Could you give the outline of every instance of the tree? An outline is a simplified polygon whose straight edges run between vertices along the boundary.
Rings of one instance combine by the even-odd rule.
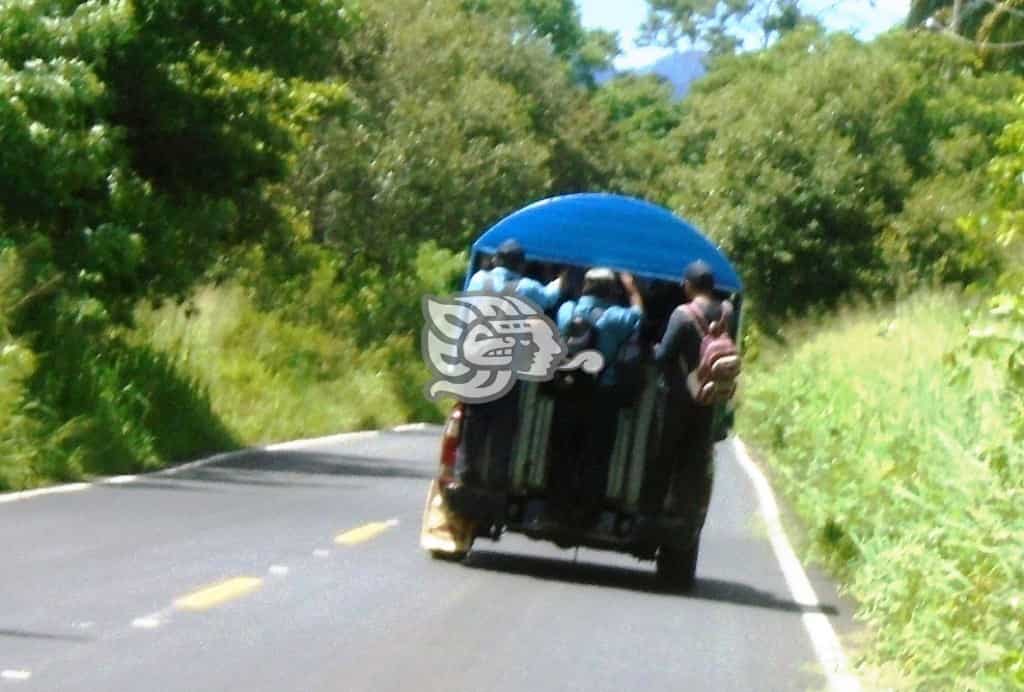
[[[802,23],[815,20],[803,11],[800,0],[649,0],[649,15],[641,30],[641,42],[674,47],[684,41],[694,44],[705,44],[712,54],[728,54],[742,48],[749,48],[748,40],[759,35],[761,48],[767,47],[772,41],[791,31]]]
[[[361,56],[359,72],[348,82],[355,105],[350,117],[326,119],[298,160],[297,172],[290,184],[300,208],[309,209],[313,232],[334,269],[333,310],[345,305],[344,331],[365,342],[418,333],[420,313],[409,309],[426,289],[424,266],[447,266],[445,262],[422,263],[421,257],[461,256],[471,240],[500,218],[530,202],[557,194],[609,188],[618,161],[610,152],[612,132],[605,112],[592,104],[595,92],[574,80],[568,58],[557,55],[547,35],[516,33],[515,23],[457,0],[380,0],[372,5],[348,49]]]
[[[525,33],[529,36],[549,40],[555,53],[569,64],[576,81],[593,86],[593,75],[596,71],[610,67],[612,61],[619,53],[618,39],[614,33],[601,30],[588,30],[583,27],[580,13],[574,0],[462,0],[462,6],[466,11],[484,14],[511,22],[514,30]]]
[[[269,185],[283,180],[306,127],[326,113],[342,113],[349,103],[343,85],[330,80],[341,46],[358,18],[342,0],[293,0],[238,3],[227,0],[137,0],[133,2],[79,2],[63,0],[13,0],[0,5],[0,169],[6,187],[0,201],[0,245],[14,245],[34,269],[25,280],[50,286],[48,294],[91,306],[94,312],[126,319],[138,298],[180,295],[230,247],[290,232],[289,225],[266,193]],[[36,308],[27,314],[40,318],[44,313]]]
[[[928,35],[894,34],[865,45],[846,35],[804,29],[792,33],[766,51],[720,59],[684,103],[681,123],[665,143],[679,162],[665,172],[661,186],[671,192],[672,207],[696,220],[742,268],[749,291],[765,314],[782,314],[834,303],[845,295],[891,289],[894,277],[914,275],[921,280],[970,280],[992,268],[991,254],[964,234],[954,221],[971,199],[984,193],[984,182],[972,172],[991,156],[992,142],[1013,113],[1007,96],[1021,89],[1017,77],[980,70],[971,49]],[[946,214],[933,213],[941,201]]]
[[[631,195],[663,203],[670,197],[670,191],[663,188],[664,173],[675,163],[672,150],[665,146],[665,140],[682,122],[682,108],[675,98],[673,86],[661,78],[653,75],[643,76],[626,74],[618,76],[601,87],[593,96],[594,106],[607,114],[608,127],[601,137],[607,141],[609,148],[609,160],[615,167],[615,177],[611,187]]]
[[[943,33],[958,40],[975,44],[991,65],[997,67],[1010,67],[1020,70],[1024,67],[1024,2],[1017,0],[913,0],[907,20],[908,28],[922,27]]]
[[[565,60],[552,52],[547,38],[515,38],[504,23],[476,9],[462,11],[457,0],[444,0],[425,5],[414,0],[387,0],[374,4],[356,41],[380,41],[369,81],[356,78],[350,83],[359,105],[354,117],[326,122],[315,142],[300,158],[301,175],[294,181],[305,206],[313,211],[314,233],[344,253],[383,267],[403,266],[419,243],[432,239],[447,249],[462,250],[469,240],[503,215],[542,196],[606,186],[609,177],[601,111],[590,107],[588,91],[573,83]]]

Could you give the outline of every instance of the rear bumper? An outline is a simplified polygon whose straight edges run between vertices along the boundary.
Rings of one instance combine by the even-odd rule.
[[[586,547],[630,554],[643,559],[653,559],[659,546],[690,547],[698,538],[707,513],[707,507],[693,507],[681,513],[642,514],[623,510],[605,509],[597,518],[586,525],[573,521],[557,522],[543,519],[544,500],[515,496],[510,497],[477,489],[461,487],[457,493],[445,494],[448,511],[477,526],[477,537],[493,537],[500,533],[495,529],[521,534],[533,539],[552,542],[562,547]]]

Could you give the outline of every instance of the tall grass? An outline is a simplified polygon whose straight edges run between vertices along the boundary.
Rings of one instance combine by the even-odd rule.
[[[428,375],[410,328],[397,329],[371,340],[351,330],[358,325],[368,328],[339,296],[332,271],[325,271],[312,295],[293,296],[277,307],[265,300],[258,306],[251,291],[238,285],[200,290],[188,305],[138,306],[133,329],[80,315],[89,314],[69,302],[30,307],[31,326],[16,337],[13,323],[25,296],[21,266],[11,250],[0,252],[0,491],[106,475],[150,470],[224,449],[357,429],[377,428],[410,420],[439,420],[443,411],[422,396]],[[412,311],[402,318],[411,325],[418,320],[418,303],[404,295],[438,274],[448,275],[456,260],[426,250],[423,277],[406,278],[405,292],[392,296],[390,309]],[[303,306],[325,314],[302,315]]]
[[[0,492],[99,475],[149,470],[170,462],[232,447],[237,444],[215,415],[201,385],[175,368],[170,358],[141,343],[130,343],[117,329],[81,319],[48,305],[38,292],[24,291],[24,269],[12,250],[0,250]],[[13,334],[18,312],[27,312],[34,327],[18,338]],[[54,319],[39,319],[42,314],[55,315]]]
[[[874,670],[886,670],[907,689],[1006,690],[1024,688],[1024,450],[1013,438],[1012,414],[1004,405],[1005,374],[996,362],[961,357],[974,312],[963,308],[962,301],[947,295],[924,295],[898,306],[877,310],[851,310],[823,326],[806,326],[789,337],[790,348],[766,352],[749,373],[740,430],[765,454],[789,499],[815,535],[812,550],[838,572],[861,605],[859,614],[878,636],[863,662]]]
[[[413,338],[396,335],[373,347],[360,347],[348,335],[331,333],[316,324],[296,324],[272,312],[259,312],[244,288],[236,286],[201,290],[190,307],[166,306],[160,309],[139,309],[137,338],[172,358],[179,369],[202,383],[210,395],[213,409],[237,438],[247,445],[361,429],[373,429],[414,419],[439,420],[440,410],[426,401],[422,393],[428,376]]]
[[[37,447],[38,426],[23,405],[25,398],[25,381],[35,370],[35,355],[22,344],[0,331],[0,490],[24,488],[33,484],[40,465],[40,451]]]

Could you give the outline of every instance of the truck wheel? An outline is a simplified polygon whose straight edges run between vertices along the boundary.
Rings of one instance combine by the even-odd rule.
[[[699,537],[690,548],[682,548],[674,546],[661,546],[656,557],[656,567],[658,580],[666,587],[671,590],[681,592],[689,592],[694,588],[696,580],[696,572],[699,550]]]
[[[438,550],[430,550],[429,553],[432,558],[440,561],[457,563],[458,562],[462,562],[467,556],[469,552],[458,551],[460,552],[449,552]]]

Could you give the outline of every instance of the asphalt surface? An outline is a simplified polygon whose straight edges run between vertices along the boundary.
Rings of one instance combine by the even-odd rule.
[[[93,486],[81,492],[33,497],[0,506],[0,690],[176,691],[335,690],[541,691],[546,690],[822,690],[826,684],[800,617],[809,608],[793,602],[768,541],[758,527],[755,495],[727,446],[720,446],[715,493],[704,537],[696,593],[683,597],[656,591],[652,564],[597,550],[567,551],[519,537],[479,542],[465,565],[430,560],[418,547],[419,522],[439,443],[436,428],[352,438],[289,451],[240,453],[169,476],[147,476],[130,483]],[[849,611],[824,579],[810,572],[824,612],[844,630]]]

